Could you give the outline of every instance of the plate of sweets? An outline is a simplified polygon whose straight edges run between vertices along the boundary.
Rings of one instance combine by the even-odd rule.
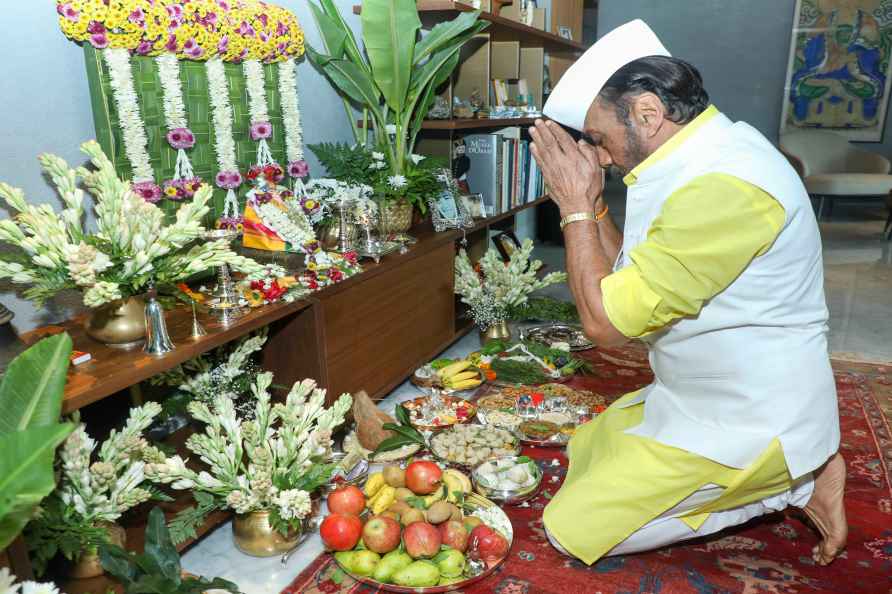
[[[470,422],[477,413],[477,406],[467,400],[455,396],[443,394],[434,388],[432,395],[418,397],[401,403],[402,408],[408,412],[410,424],[417,429],[423,431],[436,431],[457,425]]]
[[[513,527],[506,513],[494,502],[472,491],[471,478],[454,469],[444,469],[430,460],[413,460],[405,468],[392,466],[371,474],[361,490],[356,488],[329,495],[329,507],[332,512],[320,525],[320,537],[340,568],[371,591],[382,591],[412,594],[432,594],[459,591],[492,574],[508,558],[513,542]]]
[[[593,418],[592,408],[584,405],[569,405],[570,392],[576,392],[559,384],[554,384],[567,390],[543,390],[543,386],[518,386],[501,388],[496,392],[485,395],[477,400],[478,410],[478,419],[482,422],[514,431],[520,438],[522,444],[543,447],[560,447],[565,445],[576,431],[577,427]]]

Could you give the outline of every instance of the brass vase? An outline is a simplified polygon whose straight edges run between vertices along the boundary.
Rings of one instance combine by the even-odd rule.
[[[338,249],[340,236],[340,225],[338,220],[333,220],[332,222],[321,225],[317,231],[317,237],[323,249],[330,250]],[[346,236],[350,245],[354,245],[359,234],[357,226],[349,222],[345,225],[346,231]]]
[[[244,514],[237,514],[234,519],[232,525],[234,543],[241,552],[255,557],[269,557],[283,554],[293,549],[299,544],[301,537],[301,530],[291,530],[286,537],[271,526],[269,519],[270,511],[255,511]]]
[[[512,335],[511,330],[506,320],[503,320],[492,324],[486,329],[480,331],[480,340],[481,346],[492,340],[510,340]]]
[[[96,577],[103,575],[104,573],[98,553],[95,547],[90,548],[90,549],[83,551],[70,567],[68,573],[69,577],[76,579],[84,579]],[[111,523],[103,523],[102,526],[107,532],[109,543],[116,545],[124,549],[126,542],[126,533],[123,527],[119,525]]]
[[[120,299],[96,308],[86,322],[85,328],[88,335],[98,341],[110,346],[121,347],[129,347],[140,343],[144,340],[146,332],[145,319],[145,302],[141,296],[133,296],[126,299]]]
[[[388,235],[407,232],[411,228],[412,222],[413,208],[411,203],[403,197],[399,199],[383,202],[379,202],[378,223],[378,230],[382,238]]]

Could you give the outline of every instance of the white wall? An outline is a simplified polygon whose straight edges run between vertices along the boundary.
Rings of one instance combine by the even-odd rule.
[[[36,158],[39,153],[52,151],[75,165],[84,162],[77,146],[95,136],[82,50],[64,37],[57,25],[55,3],[50,0],[16,0],[3,3],[5,35],[0,36],[0,79],[5,81],[0,99],[0,180],[24,189],[29,200],[59,205],[51,186],[43,179]],[[326,80],[304,58],[297,67],[305,144],[326,140],[352,140],[352,134],[340,100]],[[0,287],[0,301],[16,314],[13,324],[20,331],[68,318],[79,305],[79,296],[59,297],[39,312],[28,302],[16,296],[8,284]],[[315,47],[322,45],[307,0],[276,0],[277,4],[294,11],[304,29],[306,41]],[[353,0],[334,0],[358,36],[360,18],[352,13]],[[312,172],[319,172],[319,166],[311,152],[306,151]]]

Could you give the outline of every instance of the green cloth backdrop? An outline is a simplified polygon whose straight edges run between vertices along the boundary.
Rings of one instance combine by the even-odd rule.
[[[166,141],[167,130],[163,110],[163,91],[153,57],[132,56],[133,77],[148,141],[148,152],[157,184],[172,178],[177,152]],[[205,62],[180,60],[180,75],[188,125],[196,140],[195,146],[187,151],[195,174],[211,185],[218,170],[215,152]],[[124,150],[116,106],[105,63],[98,51],[85,43],[85,59],[97,140],[113,162],[120,176],[130,179],[131,167]],[[249,137],[250,116],[242,64],[226,63],[225,68],[229,86],[229,96],[233,112],[233,130],[238,166],[243,175],[256,160],[257,143]],[[284,145],[284,129],[278,85],[278,64],[268,64],[264,66],[266,96],[273,133],[267,141],[275,160],[285,168],[287,164]],[[226,191],[214,186],[215,190],[211,213],[214,221],[221,215]],[[168,214],[175,212],[180,203],[165,199],[158,203]],[[252,187],[245,182],[237,191],[243,209],[244,194]]]

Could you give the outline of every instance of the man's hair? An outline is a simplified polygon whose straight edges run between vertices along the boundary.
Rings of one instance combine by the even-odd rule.
[[[687,124],[706,109],[709,103],[709,95],[703,87],[701,75],[695,67],[684,61],[676,58],[660,56],[650,56],[632,61],[621,68],[610,77],[599,94],[598,98],[615,106],[619,119],[628,125],[631,108],[631,99],[646,92],[652,93],[658,97],[666,108],[668,120],[678,124]]]

